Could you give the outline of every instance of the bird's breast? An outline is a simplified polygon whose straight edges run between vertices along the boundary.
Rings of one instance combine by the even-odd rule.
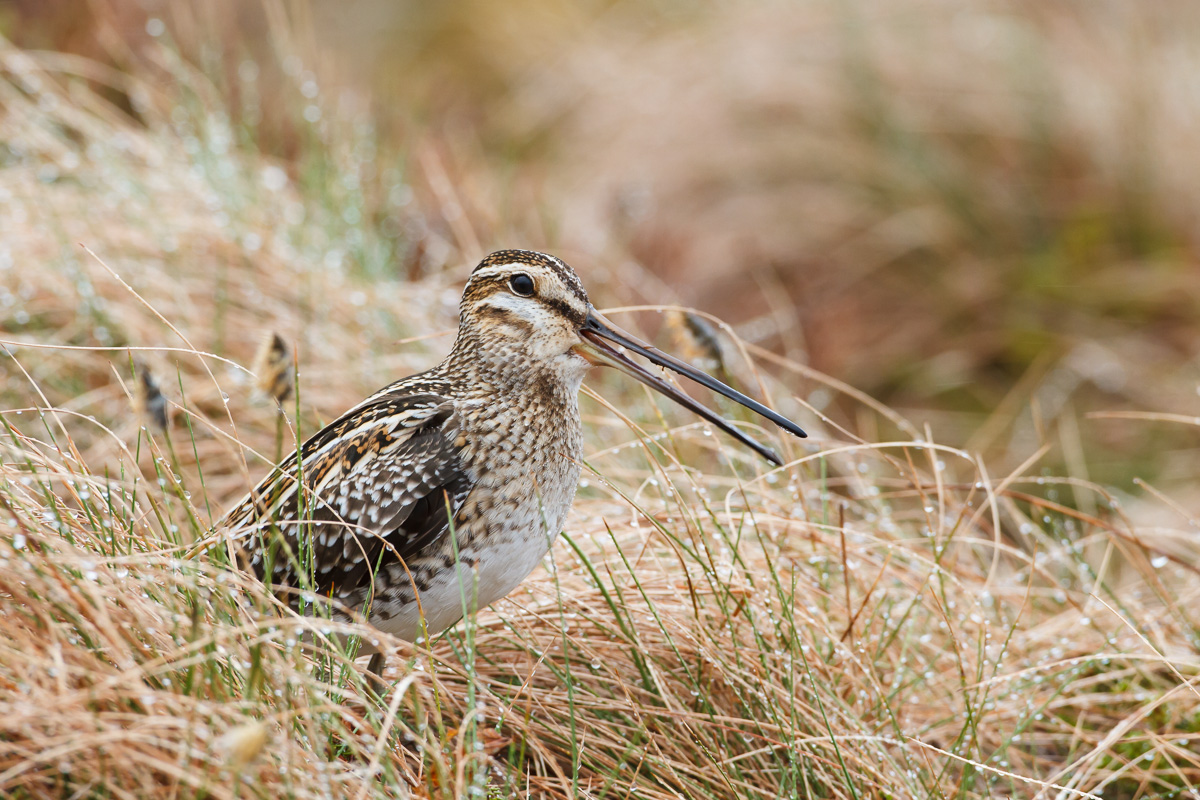
[[[468,528],[458,538],[467,551],[477,551],[478,558],[489,560],[479,566],[481,604],[486,604],[515,587],[539,562],[564,525],[579,482],[582,436],[577,403],[572,402],[551,410],[530,401],[523,407],[498,402],[484,403],[463,409],[462,435],[466,442],[464,460],[475,482],[460,515]]]

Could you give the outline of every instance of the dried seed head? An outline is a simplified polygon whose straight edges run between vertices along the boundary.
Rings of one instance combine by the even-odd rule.
[[[133,389],[133,403],[135,411],[157,432],[164,432],[169,426],[169,405],[149,365],[139,359],[134,365],[136,378]]]
[[[218,748],[224,753],[228,766],[236,772],[242,770],[261,754],[269,738],[267,728],[263,723],[256,721],[235,727],[226,732],[218,741]]]
[[[701,316],[690,311],[672,310],[666,314],[666,325],[672,337],[672,345],[684,360],[709,371],[725,371],[723,352],[719,335],[714,326]]]
[[[269,397],[280,405],[290,396],[294,387],[295,377],[294,363],[291,348],[282,336],[276,332],[271,332],[264,339],[257,353],[253,368],[256,378],[256,388],[265,397]]]

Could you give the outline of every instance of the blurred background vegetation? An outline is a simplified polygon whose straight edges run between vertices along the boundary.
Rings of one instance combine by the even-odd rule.
[[[1196,480],[1196,425],[1087,417],[1088,412],[1135,411],[1196,415],[1200,296],[1200,181],[1196,177],[1200,123],[1200,6],[1187,0],[1143,4],[1056,0],[715,3],[532,0],[456,3],[113,0],[9,0],[0,3],[0,33],[22,48],[85,56],[122,74],[179,74],[151,45],[167,41],[220,101],[197,97],[193,118],[224,114],[233,142],[273,156],[305,195],[322,197],[332,221],[308,244],[370,275],[419,277],[448,268],[462,272],[480,253],[504,246],[548,247],[583,271],[599,304],[680,303],[723,316],[745,338],[846,381],[931,428],[939,439],[1015,467],[1044,441],[1057,445],[1046,466],[1125,487],[1134,475],[1184,488]],[[135,119],[146,99],[111,75],[79,73]],[[837,418],[839,401],[818,388],[807,400]],[[305,146],[323,137],[350,144],[335,150]],[[174,113],[177,128],[199,124]]]

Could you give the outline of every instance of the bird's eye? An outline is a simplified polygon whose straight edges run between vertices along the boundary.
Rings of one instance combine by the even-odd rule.
[[[522,273],[518,273],[510,278],[509,285],[512,291],[519,296],[528,297],[533,296],[535,287],[533,280],[529,275]]]

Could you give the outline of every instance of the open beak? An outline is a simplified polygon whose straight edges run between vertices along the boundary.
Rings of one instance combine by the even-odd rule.
[[[692,411],[754,450],[773,464],[780,466],[783,462],[774,451],[751,438],[729,422],[697,402],[619,351],[610,346],[609,342],[645,357],[653,363],[671,370],[729,398],[773,422],[798,437],[804,438],[808,435],[796,424],[761,404],[704,373],[621,330],[591,307],[580,333],[584,343],[576,346],[577,352],[593,364],[614,367]]]

